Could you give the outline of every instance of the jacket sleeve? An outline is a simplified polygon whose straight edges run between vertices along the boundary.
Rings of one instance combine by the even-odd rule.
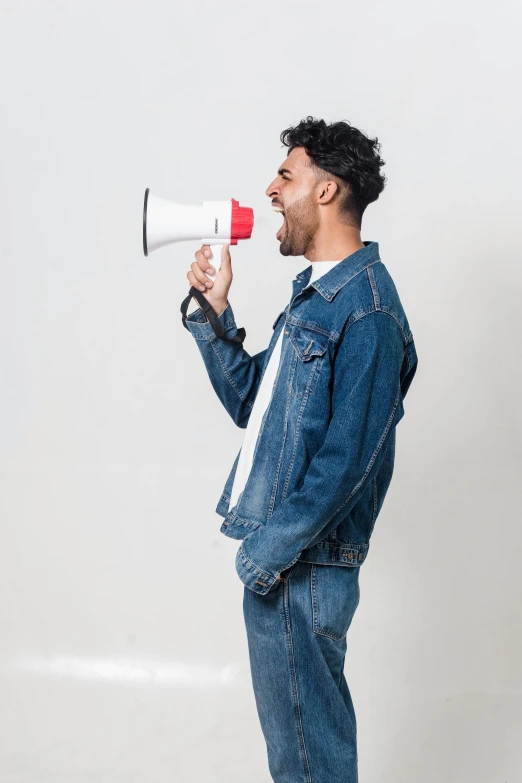
[[[211,383],[217,395],[236,425],[241,428],[246,428],[258,389],[267,349],[252,356],[243,348],[243,344],[231,342],[216,337],[213,328],[200,307],[186,316],[185,324],[195,339],[205,365]],[[232,337],[238,332],[232,308],[229,302],[226,308],[218,317],[225,330],[226,337]]]
[[[350,325],[342,335],[334,360],[331,417],[324,441],[310,462],[301,487],[281,502],[267,522],[246,536],[237,551],[236,570],[243,583],[255,592],[265,595],[278,580],[280,573],[293,565],[303,550],[318,543],[333,530],[357,502],[361,494],[380,466],[392,429],[404,415],[402,379],[410,378],[402,331],[395,319],[384,311],[372,311]]]

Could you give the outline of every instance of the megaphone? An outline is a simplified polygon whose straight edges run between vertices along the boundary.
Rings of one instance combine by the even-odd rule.
[[[207,275],[214,280],[221,264],[221,249],[224,244],[236,245],[239,239],[250,239],[254,222],[253,208],[241,207],[238,201],[231,199],[227,201],[207,201],[199,205],[187,205],[178,203],[153,195],[147,187],[145,191],[143,211],[143,250],[145,255],[169,244],[190,240],[197,240],[204,244],[210,245],[212,254],[212,264],[217,272]]]

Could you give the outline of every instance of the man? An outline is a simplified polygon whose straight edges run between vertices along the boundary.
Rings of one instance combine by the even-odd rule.
[[[223,247],[221,267],[213,283],[205,272],[213,273],[208,245],[197,252],[186,278],[204,293],[225,331],[219,339],[200,307],[187,317],[186,324],[197,343],[215,392],[236,424],[246,430],[244,443],[234,463],[215,511],[224,518],[220,531],[232,538],[243,539],[236,556],[236,570],[244,585],[243,605],[254,694],[267,749],[269,769],[275,783],[354,783],[358,780],[356,715],[344,673],[347,633],[359,600],[359,570],[367,555],[370,538],[393,474],[396,426],[404,414],[403,402],[418,365],[412,333],[392,278],[380,259],[378,243],[360,240],[361,220],[366,206],[377,199],[385,184],[377,139],[371,139],[345,121],[329,124],[309,117],[280,134],[288,155],[265,193],[283,214],[283,224],[277,235],[282,256],[303,256],[311,263],[294,279],[292,299],[276,319],[268,348],[251,357],[243,347],[228,298],[232,277],[229,248]]]

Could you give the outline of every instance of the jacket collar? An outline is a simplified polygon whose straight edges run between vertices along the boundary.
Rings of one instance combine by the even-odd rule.
[[[312,283],[311,287],[315,288],[326,300],[331,301],[338,291],[364,268],[380,259],[378,242],[372,241],[365,241],[363,247],[348,256],[327,272]],[[296,284],[303,283],[301,290],[308,284],[312,270],[312,263],[307,268],[297,274],[295,280]]]

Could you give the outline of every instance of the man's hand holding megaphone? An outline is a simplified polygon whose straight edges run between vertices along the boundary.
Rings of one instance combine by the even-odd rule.
[[[189,283],[203,293],[218,317],[228,305],[228,294],[232,281],[231,257],[228,244],[224,244],[221,248],[221,264],[217,273],[210,260],[212,253],[209,244],[203,244],[195,254],[195,260],[191,265],[191,269],[186,273]],[[209,278],[209,275],[214,275],[214,279]]]

